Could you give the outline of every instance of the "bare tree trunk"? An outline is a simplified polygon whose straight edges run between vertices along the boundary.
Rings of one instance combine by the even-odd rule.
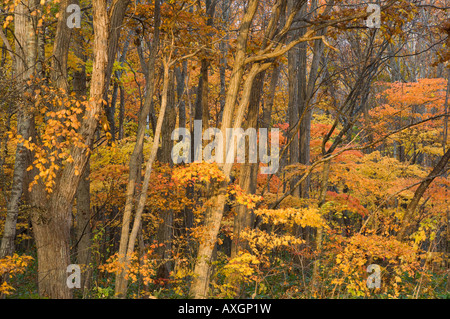
[[[296,47],[288,53],[288,95],[289,99],[288,106],[288,117],[289,129],[291,136],[293,133],[292,141],[289,146],[289,165],[294,165],[299,163],[299,140],[297,126],[299,120],[298,93],[298,84],[299,78],[298,74],[299,70],[299,63],[298,59],[299,55],[297,51],[299,47]],[[298,188],[292,191],[292,196],[300,197],[300,189]],[[298,178],[292,178],[290,182],[290,187],[293,188],[297,183]]]
[[[269,91],[267,100],[265,102],[265,107],[264,107],[262,119],[262,123],[261,127],[269,128],[271,125],[271,120],[273,105],[274,103],[275,93],[279,77],[280,71],[280,66],[275,66],[272,72],[271,79],[269,87]]]
[[[254,217],[251,211],[249,211],[245,205],[238,205],[236,209],[236,215],[234,219],[233,238],[231,252],[231,258],[236,257],[240,249],[243,248],[240,238],[240,233],[245,229],[251,227]],[[265,72],[261,72],[257,76],[254,83],[253,83],[248,112],[246,129],[251,128],[257,129],[258,125],[259,103],[260,105],[261,96],[264,83]],[[258,163],[249,163],[247,158],[245,163],[241,164],[239,179],[239,186],[247,193],[254,194],[256,191],[256,179],[258,168]],[[249,144],[251,142],[247,139]]]
[[[406,235],[407,229],[413,219],[415,212],[420,201],[423,195],[433,180],[445,171],[445,168],[450,159],[450,148],[441,158],[426,178],[421,182],[419,186],[416,190],[412,199],[408,205],[404,215],[401,223],[399,232],[397,234],[397,239],[401,241]]]
[[[36,56],[36,39],[34,35],[33,22],[32,18],[28,11],[29,7],[32,11],[34,7],[34,0],[19,2],[15,8],[14,16],[15,32],[14,30],[16,57],[14,60],[15,64],[15,72],[17,76],[19,90],[25,91],[27,88],[25,83],[33,73]],[[28,185],[25,185],[25,177],[27,165],[27,157],[28,151],[22,144],[18,144],[16,151],[11,193],[7,206],[7,212],[2,240],[0,248],[0,258],[10,255],[14,252],[14,242],[16,234],[16,226],[20,202],[23,190]],[[26,140],[30,137],[30,131],[32,124],[32,117],[26,105],[20,105],[17,117],[17,132]]]
[[[156,59],[159,46],[159,39],[161,18],[160,13],[160,0],[155,0],[155,18],[154,39],[150,54],[150,57],[148,62],[149,68],[148,80],[146,84],[146,94],[143,106],[140,112],[138,122],[138,129],[136,139],[136,143],[130,158],[129,171],[129,178],[126,193],[126,200],[123,217],[119,249],[119,262],[124,263],[126,259],[126,255],[129,239],[130,223],[132,216],[132,212],[133,202],[138,174],[140,171],[140,163],[139,159],[142,153],[147,117],[149,113],[153,97]],[[116,287],[115,292],[118,297],[125,297],[126,289],[127,284],[125,280],[125,271],[119,271],[116,275]],[[158,143],[156,139],[153,143]]]
[[[167,95],[167,101],[166,114],[163,120],[163,125],[161,131],[161,147],[158,152],[159,162],[172,165],[171,153],[173,146],[173,141],[171,138],[171,132],[175,129],[176,123],[175,92],[174,72],[170,72],[169,79],[169,89]],[[171,269],[171,264],[169,261],[171,254],[172,247],[173,221],[173,211],[169,207],[161,212],[162,222],[158,225],[157,237],[158,243],[164,244],[156,250],[159,256],[162,261],[162,263],[158,269],[157,278],[168,279]]]
[[[206,231],[205,237],[200,244],[197,255],[197,259],[194,270],[194,277],[191,284],[190,293],[196,298],[206,298],[209,286],[210,264],[216,242],[226,200],[226,182],[221,188],[220,193],[213,198],[214,206],[207,209],[204,224]],[[225,105],[223,113],[221,130],[224,137],[226,129],[231,127],[234,114],[235,105],[244,70],[244,66],[248,36],[251,25],[259,3],[259,0],[251,0],[248,4],[247,9],[242,20],[237,41],[235,60],[232,73],[225,101]],[[250,95],[251,83],[247,84],[247,94],[243,93],[242,101],[244,109],[248,101]],[[231,171],[231,165],[227,162],[222,169],[227,177]],[[249,74],[247,79],[252,81],[256,75],[256,71],[254,74]],[[241,125],[243,118],[236,120],[237,128]],[[226,148],[224,153],[226,155]]]
[[[168,61],[163,61],[164,67],[163,88],[160,112],[158,118],[157,125],[155,129],[155,135],[151,150],[150,156],[147,162],[145,172],[141,193],[140,194],[132,229],[127,244],[127,250],[123,256],[119,255],[119,256],[123,261],[124,269],[116,275],[116,295],[121,298],[125,297],[127,288],[127,280],[124,278],[133,253],[136,240],[141,223],[142,214],[145,207],[145,203],[147,198],[147,192],[151,173],[154,161],[155,161],[159,145],[159,140],[162,128],[163,121],[167,105],[167,101],[169,82],[169,69],[170,65]],[[121,239],[121,245],[122,243],[122,237]]]
[[[277,57],[289,51],[295,44],[307,40],[312,32],[305,38],[298,39],[284,47],[280,46],[271,52],[267,53],[272,47],[272,43],[268,50],[266,45],[268,41],[264,40],[261,50],[265,52],[246,59],[246,50],[249,31],[259,3],[257,0],[250,0],[247,5],[247,9],[242,18],[236,43],[236,50],[233,69],[228,88],[225,103],[221,128],[222,134],[226,137],[226,130],[230,128],[236,129],[240,128],[249,103],[252,85],[257,74],[268,69],[273,63],[272,57]],[[207,210],[204,221],[204,235],[201,239],[198,251],[190,293],[195,298],[206,298],[209,290],[211,264],[226,201],[226,192],[227,182],[223,182],[217,191],[211,199],[212,204]],[[276,2],[272,8],[272,14],[266,34],[265,39],[273,39],[280,44],[279,37],[283,37],[291,25],[294,18],[304,1],[300,0],[292,11],[282,29],[276,33],[281,10],[283,2]],[[246,76],[244,83],[240,101],[237,110],[234,109],[243,75],[244,65],[253,63]],[[220,168],[229,179],[233,163],[226,161]],[[224,149],[223,154],[228,154],[227,143],[224,143]],[[234,158],[234,154],[229,154],[230,158]]]
[[[57,30],[54,41],[53,53],[51,63],[51,67],[50,78],[54,86],[58,88],[64,89],[67,94],[69,87],[67,80],[67,64],[69,47],[72,31],[67,25],[67,20],[70,13],[66,10],[69,4],[74,3],[72,0],[61,0],[59,4],[58,20],[57,25]]]
[[[200,243],[194,270],[194,278],[191,285],[191,294],[196,298],[206,298],[208,292],[212,257],[216,242],[226,202],[226,194],[227,182],[223,182],[216,194],[211,199],[213,204],[207,209],[204,222],[205,234]],[[243,121],[244,114],[249,102],[252,84],[257,74],[267,69],[271,64],[271,62],[260,65],[258,64],[253,65],[247,76],[244,85],[241,99],[235,120],[233,128],[237,129],[240,128]],[[225,162],[222,168],[224,175],[229,177],[231,172],[233,163]],[[228,113],[224,112],[224,120]],[[224,154],[229,153],[225,149]],[[229,110],[226,106],[225,111]]]
[[[119,140],[123,139],[124,135],[124,127],[125,107],[125,91],[123,85],[119,85],[120,98],[119,117],[118,139]]]
[[[91,218],[90,195],[90,182],[89,178],[90,174],[90,166],[88,161],[77,188],[76,195],[76,219],[75,228],[77,255],[77,263],[82,266],[82,287],[83,295],[89,290],[91,279],[91,270],[89,266],[91,258]],[[86,70],[83,64],[80,71],[74,72],[73,83],[72,81],[73,90],[79,98],[83,98],[86,94],[87,90],[86,83]],[[75,41],[75,53],[82,61],[86,62],[86,57],[83,53],[83,39],[81,38]],[[81,120],[81,116],[79,116],[80,122]]]
[[[315,240],[317,257],[313,264],[313,270],[311,282],[311,289],[314,295],[316,294],[318,289],[317,285],[319,280],[320,256],[322,248],[323,232],[323,227],[318,227]],[[331,160],[324,161],[323,169],[319,199],[319,208],[325,203],[326,198],[326,194],[328,186],[329,173],[330,173]]]

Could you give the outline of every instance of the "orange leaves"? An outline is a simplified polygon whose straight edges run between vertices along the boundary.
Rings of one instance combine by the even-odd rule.
[[[257,195],[245,193],[245,191],[238,185],[234,184],[229,186],[228,192],[228,196],[234,196],[235,200],[238,204],[244,205],[249,209],[251,209],[255,207],[258,202],[262,201],[262,197]]]
[[[417,270],[419,272],[418,252],[414,247],[406,243],[399,242],[395,238],[373,235],[366,236],[358,234],[349,238],[335,237],[338,252],[331,263],[331,275],[333,279],[334,289],[341,287],[345,289],[347,293],[353,296],[370,296],[373,292],[366,286],[366,280],[368,275],[366,268],[369,264],[373,263],[381,266],[381,275],[382,283],[380,289],[377,289],[376,293],[382,293],[396,297],[406,288],[410,289],[409,284],[402,281],[401,277],[406,275],[413,276]]]
[[[368,214],[368,210],[363,206],[361,205],[359,200],[357,198],[347,194],[338,194],[334,192],[328,191],[327,193],[328,201],[333,201],[336,205],[332,207],[338,211],[341,211],[346,210],[365,216]]]
[[[138,281],[140,277],[145,285],[147,285],[154,283],[154,277],[156,273],[158,267],[158,263],[156,259],[152,258],[153,250],[156,246],[160,246],[164,244],[159,244],[157,245],[153,245],[153,248],[147,251],[143,256],[139,257],[137,253],[133,253],[133,254],[130,258],[130,263],[128,263],[126,268],[124,264],[119,262],[118,254],[115,254],[108,259],[106,264],[101,265],[98,267],[100,271],[105,272],[111,273],[115,273],[119,271],[125,271],[126,273],[125,278],[133,283]]]
[[[378,83],[383,92],[379,94],[380,104],[369,112],[369,116],[362,121],[374,138],[379,138],[393,130],[398,129],[412,123],[417,123],[438,115],[443,114],[445,101],[446,87],[446,80],[441,78],[435,79],[420,79],[416,82],[410,83]],[[390,137],[397,142],[402,144],[408,152],[413,149],[430,154],[437,155],[442,144],[442,119],[435,119],[403,130]]]
[[[78,117],[83,111],[82,107],[86,102],[81,102],[74,97],[74,95],[69,95],[39,83],[35,83],[39,88],[34,90],[34,112],[36,125],[36,129],[38,138],[35,140],[30,139],[26,140],[20,135],[16,136],[16,140],[33,153],[34,159],[31,166],[26,169],[29,171],[36,167],[37,173],[29,186],[30,189],[41,180],[45,186],[47,192],[52,193],[58,171],[65,165],[74,162],[70,151],[73,147],[86,148],[83,137],[76,131],[80,128],[80,122]]]

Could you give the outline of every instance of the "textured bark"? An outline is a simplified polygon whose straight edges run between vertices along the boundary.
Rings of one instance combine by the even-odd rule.
[[[262,46],[259,54],[246,58],[247,41],[251,25],[259,3],[257,0],[248,2],[247,9],[242,18],[236,43],[236,50],[233,68],[226,96],[221,128],[222,134],[226,137],[226,128],[232,128],[236,129],[240,128],[249,103],[252,85],[257,74],[268,69],[273,63],[273,59],[289,51],[295,44],[284,46],[280,41],[290,27],[294,18],[304,1],[297,1],[295,7],[281,30],[276,34],[280,12],[280,8],[283,1],[275,3],[272,8],[272,14]],[[212,204],[207,209],[204,221],[204,226],[205,231],[199,246],[190,293],[195,298],[206,298],[208,294],[212,259],[223,214],[226,201],[226,193],[227,183],[223,182],[216,194],[210,198]],[[251,64],[251,68],[246,75],[238,108],[234,108],[242,79],[245,64]],[[225,176],[230,177],[232,163],[225,163],[220,166]],[[224,150],[223,154],[227,154],[227,143],[224,143]],[[268,46],[267,40],[275,40]],[[274,42],[278,44],[277,48],[273,49]],[[306,40],[302,38],[295,41],[301,42]]]
[[[171,138],[171,133],[175,128],[176,124],[175,91],[174,72],[171,72],[169,78],[169,87],[167,95],[167,100],[166,115],[164,116],[161,134],[161,147],[158,154],[160,162],[172,166],[171,152],[173,147],[173,141]],[[157,234],[157,242],[164,245],[157,249],[157,253],[162,261],[162,263],[158,269],[157,274],[157,278],[168,279],[171,269],[171,264],[168,260],[170,259],[173,228],[173,209],[168,208],[160,212],[162,221],[158,227]]]
[[[66,268],[71,263],[70,258],[69,246],[72,204],[81,176],[78,172],[83,172],[89,158],[89,153],[86,148],[80,148],[73,146],[70,151],[74,162],[66,164],[55,181],[56,184],[51,194],[47,194],[39,184],[33,188],[32,197],[33,206],[32,211],[32,222],[37,246],[39,294],[53,298],[71,298],[72,295],[66,284],[67,273]],[[90,98],[89,107],[86,111],[79,132],[87,146],[92,146],[103,104],[103,100],[106,83],[106,70],[108,63],[109,27],[113,28],[115,23],[110,23],[105,1],[100,0],[93,0],[93,14],[94,36],[93,50],[94,54],[91,83],[89,94]],[[112,6],[111,10],[126,1],[117,0]]]
[[[177,102],[177,104],[179,112],[179,127],[186,128],[186,113],[185,100],[184,102],[183,96],[185,89],[185,82],[187,70],[187,62],[188,61],[184,60],[181,65],[181,69],[180,67],[176,67],[174,73],[175,71],[176,80]]]
[[[315,293],[316,295],[318,288],[317,286],[319,279],[320,259],[320,254],[322,249],[323,231],[323,227],[318,227],[316,233],[315,244],[316,251],[319,255],[316,259],[313,264],[313,270],[311,282],[311,289],[314,295]],[[323,165],[323,169],[321,183],[319,198],[319,202],[318,204],[320,208],[325,202],[330,170],[331,164],[331,160],[326,160]]]
[[[91,220],[90,197],[90,182],[89,178],[90,172],[90,166],[88,162],[82,175],[76,194],[77,201],[76,224],[77,254],[77,262],[82,268],[82,289],[84,293],[90,289],[91,270],[89,266],[91,259]]]
[[[90,182],[89,178],[90,174],[90,166],[88,161],[77,188],[76,197],[76,214],[75,233],[77,242],[76,246],[77,250],[77,264],[82,265],[82,287],[83,295],[89,290],[91,278],[91,269],[88,267],[91,259],[91,224],[90,189]],[[86,72],[85,67],[83,64],[78,72],[74,72],[73,84],[73,90],[79,98],[83,98],[86,94],[87,90],[86,83]],[[78,58],[85,62],[87,57],[83,54],[83,39],[79,39],[76,42],[74,51]]]
[[[299,72],[298,59],[299,55],[297,51],[298,48],[294,48],[293,50],[289,51],[288,56],[288,120],[291,136],[293,133],[292,140],[289,146],[289,165],[294,165],[299,163],[299,135],[297,127],[299,119],[298,83],[299,79],[298,72]],[[297,183],[298,178],[292,178],[290,181],[290,188],[292,189]],[[292,196],[300,197],[300,191],[298,187],[292,191]]]
[[[271,75],[271,79],[269,87],[268,97],[265,101],[265,105],[264,107],[262,119],[262,123],[261,127],[269,128],[271,125],[271,118],[274,101],[275,93],[280,73],[280,67],[276,66],[273,70]]]
[[[67,20],[70,13],[66,11],[69,4],[75,3],[75,1],[69,0],[61,0],[59,3],[59,7],[57,27],[57,31],[54,40],[53,53],[52,55],[50,76],[52,83],[55,87],[63,89],[68,93],[67,70],[68,51],[72,32],[67,25]]]
[[[120,98],[119,117],[118,139],[119,140],[123,139],[124,133],[124,127],[125,107],[125,90],[122,84],[119,86]]]

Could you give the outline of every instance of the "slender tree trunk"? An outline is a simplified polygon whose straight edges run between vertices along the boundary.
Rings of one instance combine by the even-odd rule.
[[[412,199],[408,205],[402,220],[401,223],[399,232],[397,234],[397,239],[401,241],[406,237],[407,229],[412,221],[419,203],[423,195],[433,180],[445,171],[445,168],[450,159],[450,148],[441,158],[426,178],[421,182],[416,190]]]
[[[213,204],[208,208],[205,216],[204,225],[205,233],[200,242],[197,258],[194,270],[194,277],[192,282],[190,291],[194,298],[206,298],[208,293],[211,267],[211,263],[222,218],[226,202],[226,194],[227,182],[223,182],[218,191],[211,199]],[[241,100],[236,114],[233,128],[237,129],[240,128],[243,121],[244,114],[249,102],[252,84],[257,74],[267,69],[271,64],[271,62],[260,65],[253,65],[246,78],[243,89]],[[224,175],[229,177],[232,169],[232,163],[225,162],[222,168]],[[227,112],[224,112],[224,121],[227,116]],[[225,111],[229,110],[226,103]],[[227,149],[223,152],[227,155]]]
[[[36,39],[34,35],[33,21],[28,11],[29,7],[32,11],[34,7],[34,0],[29,0],[17,4],[15,8],[14,16],[15,53],[17,58],[14,59],[15,65],[15,71],[18,81],[17,85],[20,91],[26,91],[27,87],[25,82],[29,79],[33,72],[36,55]],[[28,164],[27,157],[28,151],[23,145],[18,143],[16,151],[11,193],[7,206],[7,212],[2,240],[0,248],[0,258],[10,255],[14,252],[14,242],[16,234],[16,226],[23,189],[26,187],[25,182],[26,169]],[[17,117],[17,132],[25,139],[29,139],[32,123],[32,116],[29,114],[28,107],[25,103],[19,107]]]
[[[82,276],[81,274],[83,295],[89,290],[91,279],[91,270],[89,266],[91,258],[91,216],[90,193],[90,166],[88,161],[77,188],[76,195],[76,215],[75,232],[77,243],[77,262],[82,268]],[[85,65],[80,65],[81,70],[74,72],[73,83],[72,81],[73,90],[81,100],[85,96],[87,91],[86,80],[86,72]],[[75,54],[84,62],[86,61],[86,57],[83,53],[83,38],[78,38],[75,45]],[[81,121],[81,116],[79,116],[79,120]]]
[[[119,140],[123,139],[124,135],[124,127],[125,107],[125,91],[123,86],[122,83],[119,87],[120,97],[119,117],[118,139]]]
[[[173,147],[173,140],[171,139],[171,135],[176,125],[175,90],[174,72],[170,72],[169,79],[169,89],[167,95],[167,101],[166,114],[164,117],[161,132],[161,147],[158,152],[159,162],[172,166],[171,152]],[[159,278],[168,279],[171,269],[171,262],[169,262],[172,248],[171,246],[172,242],[173,218],[173,210],[169,208],[169,207],[161,212],[162,221],[159,225],[157,235],[158,243],[164,244],[156,250],[162,261],[162,263],[158,270],[157,277]]]
[[[251,227],[254,217],[252,212],[248,210],[245,205],[238,205],[236,209],[236,215],[234,219],[233,238],[231,252],[231,258],[236,257],[239,251],[243,248],[239,234],[245,229]],[[265,72],[261,72],[257,76],[253,84],[249,105],[246,129],[251,128],[258,129],[258,122],[259,106],[264,82]],[[246,193],[253,194],[256,192],[256,179],[258,167],[258,163],[249,163],[248,158],[247,158],[245,163],[241,164],[241,168],[239,178],[239,185]],[[249,144],[251,142],[247,139]]]
[[[160,111],[155,131],[155,135],[150,154],[150,156],[147,162],[145,172],[144,179],[142,185],[142,189],[140,194],[132,229],[127,244],[127,249],[124,255],[123,262],[124,268],[116,277],[116,296],[123,298],[126,296],[127,284],[127,280],[125,279],[125,275],[133,253],[136,240],[141,223],[142,214],[145,207],[145,203],[147,198],[147,192],[151,173],[154,161],[155,161],[159,145],[159,140],[162,128],[163,121],[167,105],[167,101],[169,84],[169,68],[170,66],[168,61],[163,61],[164,66],[163,89]],[[122,243],[122,237],[121,239],[121,245]],[[121,258],[120,254],[118,258]]]
[[[51,63],[51,67],[50,78],[54,86],[58,88],[64,89],[67,94],[69,87],[67,80],[67,64],[69,47],[72,31],[67,25],[67,20],[70,13],[66,11],[68,5],[76,2],[71,0],[61,0],[59,4],[59,15],[57,25],[57,30],[54,41],[53,53]]]
[[[119,249],[119,263],[125,263],[128,244],[129,240],[130,224],[132,216],[133,201],[135,193],[136,184],[141,162],[139,160],[142,152],[147,119],[152,101],[153,97],[155,76],[155,69],[157,54],[159,46],[160,23],[161,19],[160,12],[160,0],[155,0],[155,18],[154,39],[150,54],[149,63],[148,61],[149,69],[148,80],[146,84],[146,94],[143,106],[139,113],[138,128],[136,139],[136,143],[130,158],[129,171],[129,176],[126,193],[126,200],[123,217]],[[116,275],[116,287],[115,292],[117,297],[125,298],[127,283],[125,280],[125,271],[119,271]],[[159,143],[155,138],[153,143]]]
[[[210,264],[213,255],[213,251],[216,244],[217,237],[226,201],[226,183],[224,183],[220,194],[215,196],[213,200],[214,204],[213,208],[208,208],[205,217],[204,225],[206,233],[199,246],[194,272],[194,277],[191,286],[190,293],[196,298],[206,298],[209,286]],[[225,101],[225,105],[223,113],[221,130],[224,137],[226,129],[232,127],[232,121],[234,114],[235,105],[244,69],[244,65],[249,31],[259,3],[257,0],[251,0],[248,4],[247,9],[242,20],[237,41],[235,60],[231,77]],[[251,87],[251,83],[247,89],[248,96],[243,95],[244,109],[248,101]],[[231,171],[231,165],[226,163],[223,168],[224,173],[227,177]],[[247,82],[252,77],[252,81],[256,75],[255,73],[247,78]],[[238,128],[241,124],[242,118],[236,122]]]
[[[323,232],[323,227],[317,228],[315,242],[317,255],[316,259],[313,264],[313,272],[311,282],[311,288],[314,295],[318,292],[318,287],[317,287],[319,279],[320,260],[320,256],[322,248]],[[319,199],[319,208],[325,203],[326,198],[326,194],[328,186],[329,173],[330,173],[331,160],[329,160],[324,162]]]
[[[273,107],[275,98],[275,94],[278,81],[280,72],[280,66],[275,66],[272,72],[271,79],[269,87],[268,97],[266,101],[265,102],[265,107],[264,107],[262,119],[263,119],[261,127],[270,128],[271,124],[271,120],[272,112]]]
[[[299,78],[298,74],[299,70],[299,61],[298,59],[299,55],[297,51],[300,44],[288,53],[288,95],[289,99],[288,106],[288,120],[290,133],[294,135],[292,141],[289,146],[289,165],[294,165],[299,163],[299,134],[296,126],[299,120],[298,93],[298,84]],[[293,188],[297,183],[298,178],[292,178],[290,182],[290,187]],[[298,188],[292,192],[292,196],[300,197],[300,189]]]

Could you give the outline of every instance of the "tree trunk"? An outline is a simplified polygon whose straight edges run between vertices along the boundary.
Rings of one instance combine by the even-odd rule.
[[[191,286],[190,293],[196,298],[206,298],[208,293],[211,267],[211,263],[222,218],[226,201],[226,194],[227,182],[223,182],[218,191],[211,199],[213,204],[208,208],[205,216],[204,225],[205,233],[200,242],[197,258],[194,270],[194,277]],[[255,64],[247,75],[243,89],[241,100],[235,118],[234,129],[240,128],[243,121],[244,114],[249,102],[252,84],[257,74],[267,69],[272,63],[271,62],[261,65]],[[229,177],[231,172],[233,163],[225,162],[222,168],[224,175]],[[229,115],[224,111],[224,121]],[[226,104],[225,111],[230,109],[228,104]],[[228,154],[226,149],[223,154]],[[227,96],[228,102],[231,98]],[[235,92],[232,88],[231,92]]]
[[[59,4],[58,20],[57,25],[57,31],[54,39],[53,56],[52,54],[50,79],[55,87],[63,89],[67,94],[69,88],[67,78],[67,65],[69,45],[72,32],[67,24],[67,20],[70,14],[67,10],[68,5],[75,2],[71,0],[61,0]]]
[[[450,159],[450,148],[441,158],[433,169],[425,179],[421,182],[416,190],[412,199],[408,205],[401,223],[399,232],[397,234],[397,238],[399,241],[403,240],[406,235],[407,229],[413,219],[415,212],[420,201],[423,195],[427,189],[434,179],[445,171],[445,168]]]
[[[214,250],[226,200],[226,182],[221,187],[220,193],[213,198],[214,206],[207,209],[205,217],[204,225],[206,233],[199,246],[194,272],[194,277],[191,284],[190,293],[196,298],[206,298],[209,288],[210,262],[212,258]],[[226,129],[231,127],[235,106],[244,69],[244,65],[249,31],[259,3],[257,0],[251,0],[248,4],[247,9],[242,20],[237,41],[235,60],[232,74],[226,96],[221,129],[223,136],[225,136]],[[226,163],[223,169],[226,176],[231,172],[231,165]],[[243,93],[243,98],[248,100],[251,86],[249,86],[247,98]],[[243,119],[236,123],[239,127]],[[226,148],[224,153],[226,155]],[[256,73],[253,76],[253,80]]]
[[[170,66],[168,61],[163,61],[164,67],[163,88],[160,111],[155,131],[155,135],[151,150],[150,156],[147,162],[145,172],[141,193],[140,194],[132,229],[127,242],[127,250],[122,254],[119,253],[119,261],[122,260],[124,267],[116,276],[116,296],[123,298],[126,296],[127,286],[127,281],[125,277],[127,269],[134,251],[134,247],[135,243],[141,223],[142,215],[147,197],[147,192],[151,173],[154,161],[155,161],[159,145],[159,140],[162,128],[163,121],[167,104],[169,81],[169,68]],[[122,237],[121,239],[121,246],[122,244]]]
[[[143,106],[140,112],[138,122],[138,129],[136,139],[136,143],[130,158],[129,171],[129,176],[126,193],[126,200],[123,217],[119,249],[119,261],[123,263],[125,260],[129,239],[130,223],[132,215],[132,210],[136,184],[141,162],[139,160],[142,152],[147,119],[152,101],[153,97],[156,59],[159,45],[160,23],[161,19],[160,12],[160,0],[155,0],[155,18],[154,39],[148,63],[149,69],[148,80],[146,84],[146,94]],[[125,275],[124,271],[119,271],[116,275],[116,288],[115,292],[118,297],[125,297],[126,289]],[[155,139],[153,143],[158,143]]]
[[[252,212],[248,210],[245,205],[238,205],[236,209],[236,215],[234,219],[233,238],[231,252],[231,258],[237,257],[239,250],[243,249],[239,234],[245,229],[251,227],[254,217]],[[246,129],[251,128],[258,129],[258,120],[259,108],[264,82],[265,72],[261,72],[257,76],[254,83],[253,83],[249,106]],[[241,164],[239,179],[239,184],[245,193],[254,194],[256,191],[256,180],[258,169],[258,163],[249,163],[248,158],[247,158],[245,163]]]
[[[77,250],[77,262],[82,268],[81,278],[83,295],[89,290],[91,279],[91,269],[89,268],[91,253],[91,218],[90,195],[90,166],[88,161],[77,188],[76,195],[76,214],[75,233],[77,242],[76,246]],[[85,65],[81,65],[81,70],[74,72],[73,80],[72,84],[73,90],[81,100],[85,96],[87,91],[86,82],[86,72]],[[84,39],[80,38],[76,43],[74,51],[78,58],[85,62],[87,57],[83,54],[83,45]],[[80,122],[82,119],[81,114],[79,118]]]
[[[15,71],[18,81],[19,91],[27,91],[26,82],[34,72],[33,66],[36,58],[37,51],[32,18],[28,12],[28,8],[34,9],[34,0],[19,2],[15,8],[14,17],[15,31],[14,29],[16,57],[14,60],[15,64]],[[25,176],[28,163],[27,156],[29,151],[21,144],[17,144],[11,193],[7,206],[7,212],[2,240],[0,248],[0,258],[10,255],[14,252],[14,242],[16,234],[16,227],[20,202],[23,190],[28,185],[25,185]],[[17,120],[17,132],[25,139],[30,138],[30,131],[32,124],[32,118],[27,109],[27,105],[23,105],[18,109]]]
[[[159,162],[172,166],[171,152],[173,147],[173,140],[171,139],[171,135],[176,125],[175,91],[174,72],[171,72],[169,76],[169,89],[167,95],[167,101],[166,114],[163,120],[163,125],[161,131],[161,147],[158,152],[159,158]],[[157,253],[162,261],[162,263],[157,272],[157,278],[168,279],[171,269],[171,263],[167,260],[170,258],[172,249],[171,245],[172,241],[173,219],[173,209],[168,208],[161,212],[162,223],[159,224],[157,234],[158,243],[164,244],[157,249]]]
[[[33,230],[35,234],[38,258],[39,284],[39,294],[52,298],[71,298],[71,292],[66,283],[67,274],[66,270],[70,262],[70,256],[69,247],[72,203],[81,177],[79,172],[83,172],[89,158],[89,152],[84,148],[73,146],[70,150],[73,159],[73,163],[67,163],[61,170],[52,193],[48,195],[39,184],[33,187],[32,196],[33,207],[32,214]],[[103,107],[103,98],[106,85],[106,73],[109,58],[113,58],[114,54],[108,57],[109,33],[109,26],[114,30],[121,21],[109,21],[106,3],[101,0],[93,0],[93,9],[94,41],[93,48],[94,56],[90,92],[90,104],[85,113],[79,132],[83,139],[86,146],[92,145],[100,114]],[[128,0],[118,0],[111,7],[112,12]]]
[[[288,117],[289,129],[292,140],[289,146],[289,165],[294,165],[299,163],[299,135],[297,127],[299,119],[299,113],[298,100],[299,96],[298,92],[299,86],[298,82],[299,78],[298,74],[299,70],[299,61],[298,47],[296,47],[288,53]],[[291,189],[297,184],[298,178],[292,178],[290,181],[290,187]],[[300,189],[296,188],[292,193],[293,196],[300,197]]]

